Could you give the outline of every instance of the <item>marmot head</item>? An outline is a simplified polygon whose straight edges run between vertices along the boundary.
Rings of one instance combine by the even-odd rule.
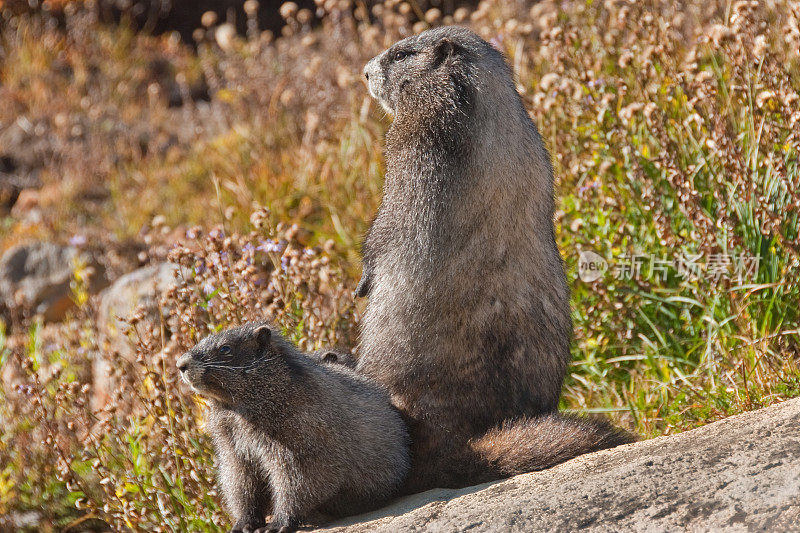
[[[289,366],[284,355],[287,349],[288,343],[266,323],[251,323],[208,336],[177,360],[177,366],[184,380],[200,395],[229,406],[246,403],[246,399],[254,393],[267,393],[270,387],[289,380]]]
[[[363,71],[366,78],[370,94],[390,113],[398,119],[406,112],[435,112],[455,108],[463,109],[474,104],[479,84],[491,86],[493,77],[504,84],[511,80],[510,73],[500,52],[470,30],[460,27],[451,26],[432,29],[400,41],[368,62]]]

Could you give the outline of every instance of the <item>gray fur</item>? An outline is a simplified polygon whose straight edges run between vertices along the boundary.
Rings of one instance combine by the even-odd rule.
[[[341,350],[337,350],[325,348],[315,351],[311,356],[324,363],[344,365],[345,367],[353,369],[356,367],[356,360],[352,353]]]
[[[394,117],[386,137],[386,175],[382,202],[363,244],[364,272],[356,294],[369,297],[362,323],[357,370],[385,385],[410,427],[414,461],[406,490],[415,491],[438,486],[466,486],[497,474],[468,442],[509,420],[556,412],[569,355],[572,332],[568,288],[553,230],[553,174],[550,157],[515,88],[510,71],[501,53],[468,29],[444,26],[404,39],[370,61],[364,69],[370,92]],[[519,456],[519,465],[539,460]],[[534,442],[543,432],[532,432]]]
[[[343,516],[371,509],[393,496],[401,485],[409,468],[408,436],[404,424],[381,387],[339,364],[323,364],[317,359],[299,351],[265,323],[252,323],[207,337],[179,359],[178,366],[184,378],[198,393],[211,400],[207,428],[213,439],[219,467],[219,481],[226,506],[234,520],[233,531],[290,531],[315,513]],[[265,526],[265,516],[272,513],[274,519]]]

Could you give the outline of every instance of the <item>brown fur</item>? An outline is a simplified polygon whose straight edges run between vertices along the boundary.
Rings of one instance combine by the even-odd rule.
[[[606,439],[579,435],[584,428],[596,436],[605,426],[573,424],[573,419],[563,419],[564,444],[550,460],[522,454],[549,449],[546,441],[557,432],[556,418],[537,418],[556,411],[567,363],[572,332],[567,284],[553,230],[553,174],[549,155],[514,86],[511,73],[500,53],[468,29],[446,26],[402,40],[369,62],[365,69],[371,93],[395,117],[386,137],[386,176],[383,200],[363,244],[364,272],[356,294],[369,297],[360,338],[358,371],[384,384],[410,427],[414,459],[407,489],[413,491],[439,486],[458,487],[558,460],[629,440],[613,430]],[[506,443],[495,447],[496,453],[488,453],[487,442]],[[527,447],[515,448],[525,437],[532,439]]]
[[[550,414],[534,418],[523,418],[516,421],[505,421],[502,426],[493,429],[471,443],[471,448],[481,457],[487,461],[498,477],[506,477],[533,471],[543,470],[582,454],[631,442],[631,435],[604,420],[595,418],[584,418],[559,414]]]
[[[213,438],[218,463],[221,491],[234,523],[233,531],[291,531],[302,521],[318,513],[341,516],[362,512],[378,506],[397,492],[409,470],[408,432],[384,389],[340,364],[323,364],[315,357],[302,353],[263,323],[252,323],[208,337],[179,359],[178,364],[184,379],[200,394],[212,400],[206,428]],[[264,516],[271,513],[274,520],[266,526]]]

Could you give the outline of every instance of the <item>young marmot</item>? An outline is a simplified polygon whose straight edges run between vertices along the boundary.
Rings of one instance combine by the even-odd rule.
[[[410,427],[414,460],[407,490],[416,491],[438,486],[460,487],[500,476],[546,467],[581,453],[630,441],[630,436],[601,422],[550,416],[556,410],[570,353],[572,331],[568,287],[554,233],[553,172],[549,154],[517,91],[509,69],[501,53],[467,28],[441,27],[402,40],[371,60],[364,69],[370,93],[394,117],[386,135],[386,171],[383,199],[363,244],[363,274],[356,295],[370,297],[362,321],[357,370],[385,385]],[[558,454],[550,446],[557,441]]]
[[[224,500],[234,522],[233,531],[291,531],[316,511],[335,516],[346,516],[374,508],[395,494],[403,482],[409,467],[408,435],[403,422],[383,389],[340,364],[324,364],[317,358],[299,351],[265,323],[251,323],[207,337],[180,358],[177,364],[183,378],[199,394],[211,400],[207,428],[212,437],[219,466],[219,480]],[[265,525],[265,515],[272,513],[272,523]]]

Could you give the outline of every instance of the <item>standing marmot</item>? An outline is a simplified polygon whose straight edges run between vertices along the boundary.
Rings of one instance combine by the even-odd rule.
[[[264,323],[252,323],[208,337],[179,359],[177,364],[184,379],[200,394],[212,400],[207,429],[212,436],[219,465],[219,479],[225,503],[234,521],[233,531],[291,531],[315,510],[340,517],[361,512],[377,506],[395,494],[402,484],[409,467],[408,435],[404,424],[381,387],[356,374],[343,365],[322,363],[317,359],[299,351]],[[271,513],[274,520],[266,527],[264,516]]]
[[[364,273],[356,295],[369,297],[362,325],[357,371],[385,384],[409,425],[414,459],[407,489],[413,491],[438,486],[462,486],[523,471],[547,467],[581,453],[630,441],[630,436],[602,422],[554,416],[520,420],[555,412],[570,355],[572,328],[567,284],[553,230],[553,174],[549,154],[523,105],[502,54],[470,30],[445,26],[402,40],[370,61],[364,69],[370,92],[394,118],[386,136],[386,175],[382,202],[363,244]]]

